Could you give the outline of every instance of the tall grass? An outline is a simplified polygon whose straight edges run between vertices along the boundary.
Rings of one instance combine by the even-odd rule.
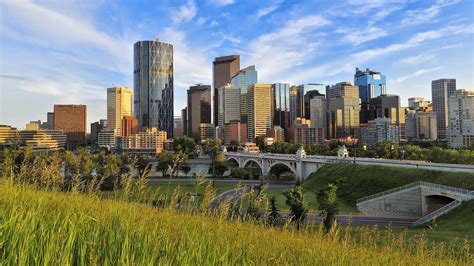
[[[102,199],[81,194],[39,191],[26,186],[14,186],[4,181],[0,185],[0,261],[6,265],[68,265],[101,264],[105,265],[128,264],[140,265],[161,264],[191,264],[195,265],[212,264],[257,264],[342,265],[346,264],[357,265],[399,264],[408,265],[440,265],[469,264],[474,258],[466,253],[462,257],[447,253],[445,249],[428,249],[423,241],[419,242],[413,253],[399,248],[404,239],[393,239],[390,245],[379,245],[376,238],[381,236],[367,231],[364,238],[365,244],[356,245],[344,232],[335,231],[326,236],[320,229],[310,233],[309,230],[297,231],[290,228],[278,229],[270,228],[243,221],[235,220],[230,221],[221,216],[206,216],[187,212],[181,213],[169,208],[158,209],[146,204],[132,203],[108,199]]]

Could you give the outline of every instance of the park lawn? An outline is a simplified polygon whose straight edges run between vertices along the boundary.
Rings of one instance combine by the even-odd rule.
[[[159,190],[160,193],[164,193],[168,192],[168,194],[172,194],[176,190],[179,188],[180,193],[203,193],[207,185],[211,182],[206,180],[206,182],[197,187],[196,188],[196,183],[183,182],[176,183],[178,182],[165,183],[153,184],[149,184],[150,190]],[[214,183],[214,190],[217,195],[231,189],[235,188],[237,186],[234,184],[230,184]]]
[[[275,196],[277,208],[282,211],[288,211],[289,209],[285,202],[286,198],[282,193],[286,190],[278,189],[269,189],[265,191],[265,194],[269,199],[273,196]],[[309,207],[310,212],[318,212],[318,206],[315,193],[309,190],[305,190],[304,195]],[[338,200],[339,214],[358,214],[360,213],[357,208],[348,204],[341,200]]]

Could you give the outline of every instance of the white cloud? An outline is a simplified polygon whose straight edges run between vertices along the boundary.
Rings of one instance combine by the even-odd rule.
[[[241,40],[235,37],[231,34],[224,34],[223,39],[231,42],[235,44],[240,44],[241,42]]]
[[[279,8],[280,4],[282,1],[280,0],[271,5],[258,10],[257,13],[257,19],[261,19],[260,18],[265,16],[273,12],[277,9]]]
[[[438,71],[443,69],[443,67],[435,67],[433,68],[423,68],[416,71],[407,75],[396,78],[392,80],[392,83],[397,84],[399,84],[407,80],[424,75],[430,73]]]
[[[183,22],[188,22],[194,18],[197,12],[197,8],[194,1],[192,0],[188,0],[185,4],[181,5],[177,13],[171,16],[173,23],[177,24]]]
[[[346,2],[355,7],[355,8],[351,9],[352,13],[362,15],[362,14],[366,14],[370,12],[373,12],[374,9],[378,9],[381,8],[382,10],[388,8],[392,5],[396,5],[400,6],[406,4],[407,0],[349,0]]]
[[[212,20],[210,24],[209,23],[209,27],[214,27],[219,25],[219,24],[216,20]]]
[[[330,24],[328,20],[316,15],[311,15],[289,21],[282,27],[273,32],[265,34],[260,36],[249,45],[249,64],[256,64],[259,74],[260,80],[270,80],[283,78],[281,75],[284,71],[305,63],[312,58],[311,57],[319,43],[317,39],[319,35],[314,30]]]
[[[209,0],[209,2],[218,6],[223,6],[227,5],[235,3],[234,2],[234,0]]]
[[[336,32],[345,34],[343,38],[343,40],[357,46],[357,45],[376,39],[389,35],[388,34],[385,30],[377,27],[368,27],[368,28],[360,30],[355,28],[345,29],[338,29]]]
[[[427,22],[431,21],[434,18],[440,13],[443,8],[452,5],[459,3],[459,0],[439,0],[434,4],[428,8],[424,9],[411,10],[407,12],[407,16],[406,18],[402,20],[402,24],[405,25],[409,25]]]
[[[199,17],[197,23],[200,25],[202,25],[206,23],[209,18],[207,17]]]

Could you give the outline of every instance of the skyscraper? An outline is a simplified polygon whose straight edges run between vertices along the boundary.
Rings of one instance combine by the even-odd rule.
[[[359,98],[359,90],[357,86],[353,86],[350,82],[342,82],[327,88],[328,106],[328,138],[331,139],[344,137],[355,136],[360,124],[359,115],[360,111]]]
[[[449,110],[448,105],[448,101],[449,97],[455,94],[456,88],[456,79],[439,79],[432,81],[431,85],[432,89],[432,100],[433,110],[436,114],[437,125],[438,135],[437,133],[439,139],[447,139],[448,121],[449,118],[448,113]]]
[[[219,99],[218,108],[218,126],[222,129],[224,128],[225,124],[229,123],[233,121],[236,122],[240,122],[241,115],[240,114],[240,89],[236,87],[229,83],[226,85],[218,88],[218,95]]]
[[[107,126],[109,129],[116,129],[119,136],[122,132],[122,118],[125,116],[132,116],[132,91],[130,88],[122,87],[112,87],[107,89],[107,119],[108,123]]]
[[[274,126],[280,126],[282,129],[286,129],[291,126],[289,113],[290,109],[290,104],[289,95],[290,85],[286,83],[273,83],[274,103],[274,120],[273,122]]]
[[[213,120],[214,124],[217,124],[218,118],[218,91],[217,93],[218,88],[227,84],[231,82],[231,78],[240,70],[240,55],[230,55],[228,56],[216,57],[213,63],[213,105],[214,103],[213,112]]]
[[[154,41],[139,41],[134,44],[134,115],[139,122],[139,129],[156,127],[159,130],[166,131],[168,137],[173,138],[173,93],[174,87],[173,76],[173,45],[161,42],[158,39]]]
[[[54,130],[63,130],[63,133],[67,135],[66,145],[68,149],[71,149],[78,146],[85,144],[86,140],[86,112],[86,105],[54,105]]]
[[[321,129],[321,136],[322,140],[327,139],[327,101],[324,95],[319,95],[321,96],[316,96],[311,98],[310,101],[310,111],[308,112],[310,117],[311,123],[311,127],[314,128]]]
[[[368,114],[370,99],[374,98],[381,95],[386,94],[386,77],[379,72],[374,71],[367,68],[365,71],[358,68],[356,68],[356,72],[354,76],[354,85],[359,87],[359,96],[361,100],[361,123],[367,123],[369,119]]]
[[[188,123],[187,114],[187,107],[185,107],[185,108],[181,110],[182,126],[182,132],[183,136],[189,136],[187,127]]]
[[[255,70],[255,66],[249,66],[237,72],[231,79],[232,85],[240,90],[240,117],[241,115],[240,121],[246,124],[247,120],[247,91],[248,87],[252,85],[257,83],[257,71]]]
[[[267,130],[272,128],[274,106],[273,105],[273,92],[271,84],[254,84],[248,88],[247,97],[248,128],[248,138],[253,141],[256,137],[261,136],[266,136]]]
[[[296,86],[292,86],[290,89],[290,122],[292,125],[297,118],[305,118],[309,119],[309,112],[310,98],[314,96],[318,96],[323,95],[318,92],[322,91],[326,88],[321,84],[307,83],[309,84],[304,84]]]
[[[197,140],[200,140],[200,133],[199,128],[202,123],[211,124],[211,86],[199,84],[195,86],[191,86],[187,92],[187,106],[188,110],[187,119],[188,126],[187,127],[188,131],[188,135],[192,137]]]
[[[404,110],[401,106],[400,101],[400,96],[393,94],[385,94],[387,95],[376,96],[378,97],[370,99],[369,121],[378,118],[389,118],[392,124],[394,124],[398,126],[400,140],[406,140],[405,129],[405,114]]]
[[[448,133],[450,147],[460,149],[458,148],[463,148],[472,147],[474,144],[474,90],[457,90],[454,94],[449,97],[449,135]]]
[[[138,121],[134,116],[128,115],[123,117],[121,121],[122,126],[121,127],[121,136],[131,136],[139,133],[138,128]]]

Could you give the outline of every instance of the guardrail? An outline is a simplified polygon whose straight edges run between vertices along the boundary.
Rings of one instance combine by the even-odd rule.
[[[439,184],[430,183],[428,182],[419,181],[417,182],[411,183],[400,187],[391,189],[386,191],[374,194],[357,200],[357,204],[358,203],[376,198],[380,197],[400,191],[419,186],[423,186],[433,188],[439,190],[448,191],[456,193],[468,195],[472,194],[472,191],[465,189],[448,186]]]
[[[461,204],[461,201],[456,200],[452,202],[430,213],[426,215],[414,222],[413,221],[413,226],[415,226],[423,224],[432,220],[444,214],[454,208],[455,208]]]

